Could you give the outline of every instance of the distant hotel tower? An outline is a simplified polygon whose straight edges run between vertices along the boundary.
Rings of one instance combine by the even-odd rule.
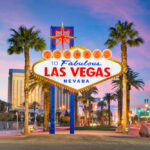
[[[11,105],[11,108],[14,109],[20,109],[24,108],[23,103],[24,105],[24,77],[25,79],[24,74],[24,70],[22,69],[9,69],[8,86],[8,101]],[[39,103],[41,107],[43,107],[42,94],[41,88],[40,87],[36,87],[34,91],[30,94],[29,95],[29,104],[30,104],[36,101],[37,102]]]
[[[20,109],[24,108],[23,103],[24,105],[24,70],[22,69],[9,69],[8,86],[8,101],[11,105],[11,108],[14,109]],[[55,103],[56,111],[60,110],[60,111],[65,109],[69,109],[69,94],[65,93],[63,93],[63,89],[58,87],[54,87],[56,88],[55,97]],[[40,104],[40,108],[43,108],[44,100],[44,98],[41,87],[39,87],[37,86],[33,92],[29,94],[29,104],[30,104],[36,101],[37,102]]]
[[[68,110],[69,112],[70,106],[70,98],[69,93],[64,92],[64,89],[60,87],[56,87],[55,85],[55,107],[56,111]]]

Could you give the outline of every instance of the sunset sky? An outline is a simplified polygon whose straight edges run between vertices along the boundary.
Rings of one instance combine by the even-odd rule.
[[[80,45],[80,46],[88,48],[92,50],[97,48],[102,50],[107,48],[104,44],[108,37],[109,33],[109,27],[114,26],[118,20],[125,21],[134,22],[134,28],[139,31],[139,35],[144,39],[144,43],[140,47],[136,47],[128,48],[128,65],[136,72],[140,73],[139,78],[144,80],[145,84],[144,91],[138,91],[133,88],[131,92],[131,106],[136,107],[143,106],[143,102],[145,98],[150,98],[150,41],[150,15],[149,11],[150,5],[150,0],[83,0],[6,0],[2,1],[0,1],[0,99],[7,101],[8,83],[8,69],[13,68],[24,69],[24,55],[13,55],[9,56],[7,53],[8,46],[7,40],[11,33],[9,28],[13,28],[17,29],[21,25],[29,27],[33,26],[41,31],[41,35],[46,41],[47,49],[50,49],[50,42],[49,38],[50,32],[50,26],[61,26],[62,22],[64,23],[64,26],[74,26],[74,31],[76,39],[75,40],[75,45]],[[96,97],[101,97],[107,92],[112,92],[111,80],[106,82],[98,85],[99,93]],[[38,60],[42,57],[41,52],[34,52],[31,50],[30,52],[31,64]],[[118,46],[112,49],[113,54],[113,58],[114,58],[120,61],[120,57],[121,53],[120,49],[120,45],[116,45]]]

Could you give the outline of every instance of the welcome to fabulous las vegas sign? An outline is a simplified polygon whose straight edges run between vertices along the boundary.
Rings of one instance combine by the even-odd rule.
[[[107,49],[103,51],[97,49],[93,51],[90,50],[79,46],[75,46],[62,52],[61,50],[53,50],[55,51],[45,50],[43,53],[43,59],[42,59],[38,61],[33,65],[32,70],[33,74],[35,77],[55,85],[60,86],[74,92],[80,92],[92,87],[93,86],[114,77],[121,75],[122,70],[122,66],[121,63],[116,60],[112,59],[112,54],[111,50]]]

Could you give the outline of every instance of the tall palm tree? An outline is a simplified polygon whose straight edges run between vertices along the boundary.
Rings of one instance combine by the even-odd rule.
[[[104,123],[104,118],[103,114],[104,108],[106,105],[107,104],[103,101],[101,101],[98,103],[98,107],[102,108],[101,109],[101,125],[105,124]]]
[[[113,48],[116,44],[121,43],[121,48],[122,64],[123,68],[122,72],[123,76],[123,110],[123,132],[125,133],[127,125],[127,111],[126,113],[127,107],[127,75],[126,77],[127,69],[127,46],[133,47],[134,46],[139,46],[142,42],[143,44],[143,39],[138,36],[138,32],[137,31],[133,29],[133,23],[129,23],[126,21],[124,22],[118,21],[115,27],[110,27],[110,33],[109,37],[110,37],[105,43],[105,45],[108,45],[108,48]]]
[[[109,120],[109,127],[111,124],[111,117],[110,104],[113,99],[114,101],[114,97],[113,94],[109,93],[106,93],[103,98],[103,100],[107,102],[108,106],[108,110]]]
[[[133,87],[138,90],[143,89],[144,85],[144,81],[141,79],[137,79],[137,78],[139,75],[139,73],[135,72],[128,66],[127,67],[127,82],[128,80],[127,85],[127,109],[126,107],[127,111],[127,123],[129,123],[129,119],[130,105],[130,92],[132,87]],[[122,92],[121,88],[122,90],[122,76],[120,76],[120,77],[112,81],[112,84],[115,86],[112,88],[117,88],[117,91],[121,90]]]
[[[41,88],[43,93],[44,93],[44,120],[43,131],[48,131],[49,128],[48,127],[49,120],[50,104],[50,84],[38,79],[34,78],[34,77],[31,73],[30,78],[30,82],[29,91],[30,91],[32,92],[37,86]]]
[[[92,105],[91,102],[95,101],[95,98],[91,95],[94,94],[98,94],[98,90],[97,87],[93,87],[85,91],[81,92],[81,96],[78,96],[78,99],[81,101],[83,101],[84,107],[84,124],[86,127],[87,123],[87,119],[86,121],[87,114],[86,116],[87,112],[86,114],[87,106],[86,108],[87,102],[88,100],[89,103],[89,109],[88,107],[89,111],[89,118],[88,116],[89,120],[88,125],[90,125],[91,116],[91,112],[92,108],[91,109]]]
[[[42,90],[44,93],[44,120],[43,129],[44,131],[48,131],[49,130],[49,126],[48,126],[50,115],[49,117],[50,111],[50,85],[47,83],[45,83],[44,85],[43,83]]]
[[[25,113],[24,130],[24,134],[27,135],[28,133],[28,111],[29,93],[29,85],[30,67],[30,60],[29,49],[31,48],[36,50],[37,51],[42,50],[44,49],[46,45],[44,39],[39,36],[40,30],[34,31],[34,27],[29,28],[29,29],[23,26],[20,26],[18,30],[18,31],[14,29],[10,29],[13,33],[11,34],[9,39],[8,40],[10,47],[8,49],[8,54],[21,54],[22,52],[24,53],[25,63],[25,84],[24,88],[25,98]]]
[[[141,79],[137,79],[137,78],[139,75],[139,73],[135,72],[129,67],[128,66],[127,81],[128,79],[127,86],[127,122],[129,125],[129,120],[130,106],[130,92],[132,87],[133,87],[138,90],[142,89],[143,90],[144,90],[143,86],[144,88],[144,81]]]
[[[121,125],[122,121],[122,89],[119,89],[115,91],[113,95],[114,96],[114,100],[115,98],[118,102],[118,126]],[[122,81],[122,80],[121,79],[121,81]]]

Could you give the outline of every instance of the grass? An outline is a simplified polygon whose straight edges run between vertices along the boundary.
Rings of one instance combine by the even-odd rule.
[[[75,127],[75,130],[94,130],[107,131],[115,131],[116,127],[112,126],[98,126],[90,127],[92,126],[87,126],[85,127]]]

